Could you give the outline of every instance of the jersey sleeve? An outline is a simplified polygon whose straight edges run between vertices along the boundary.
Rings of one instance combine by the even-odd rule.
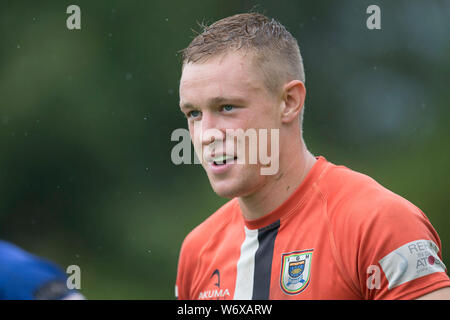
[[[346,251],[346,257],[350,254],[355,257],[349,265],[353,272],[357,274],[356,284],[359,288],[362,298],[369,300],[378,299],[415,299],[441,288],[450,286],[450,282],[442,257],[441,242],[437,233],[426,216],[422,211],[405,199],[395,195],[381,201],[368,212],[360,213],[357,225],[350,225],[354,230],[352,240],[356,246],[351,246],[353,252]]]

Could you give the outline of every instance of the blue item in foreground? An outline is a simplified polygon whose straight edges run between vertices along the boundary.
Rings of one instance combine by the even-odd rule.
[[[50,300],[65,299],[74,294],[77,295],[77,291],[68,289],[67,284],[67,276],[58,266],[51,262],[27,252],[13,244],[0,240],[0,300]]]

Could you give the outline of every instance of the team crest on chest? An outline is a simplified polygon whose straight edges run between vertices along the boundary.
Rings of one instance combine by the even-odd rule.
[[[280,280],[280,284],[282,289],[286,294],[293,295],[298,294],[304,290],[308,285],[310,281],[310,274],[312,257],[313,253],[313,248],[308,250],[298,251],[287,253],[282,254],[282,260]]]

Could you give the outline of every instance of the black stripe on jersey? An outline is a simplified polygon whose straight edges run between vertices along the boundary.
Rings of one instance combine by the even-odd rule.
[[[259,245],[255,255],[255,264],[253,288],[252,300],[265,300],[269,299],[270,289],[271,275],[273,255],[275,238],[276,238],[280,224],[280,219],[274,223],[264,228],[258,229],[258,241]]]

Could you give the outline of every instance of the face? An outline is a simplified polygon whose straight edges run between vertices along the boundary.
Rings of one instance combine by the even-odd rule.
[[[196,152],[207,174],[214,191],[221,196],[229,198],[247,196],[262,188],[270,176],[260,174],[262,165],[258,158],[256,162],[250,158],[256,147],[259,155],[260,142],[259,135],[262,129],[279,129],[281,124],[279,107],[281,99],[266,89],[262,78],[255,69],[250,57],[237,53],[231,53],[200,63],[190,63],[184,66],[180,83],[180,108],[187,118],[191,137]],[[244,138],[237,128],[242,132],[255,132],[257,139]],[[268,134],[268,144],[264,147],[271,151],[270,140],[270,134]],[[238,146],[245,148],[245,153],[238,152]]]

